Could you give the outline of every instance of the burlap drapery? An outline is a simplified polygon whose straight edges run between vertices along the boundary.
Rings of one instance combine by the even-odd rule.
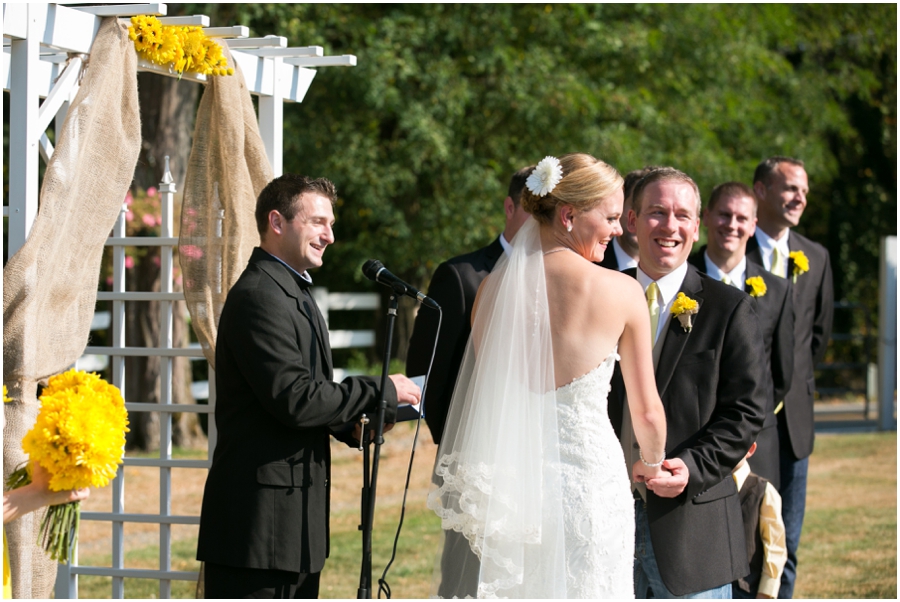
[[[11,258],[4,270],[4,380],[15,402],[4,405],[4,478],[27,458],[21,448],[23,435],[31,428],[37,415],[36,382],[68,369],[82,353],[87,343],[94,313],[103,246],[118,215],[131,182],[141,143],[141,134],[137,86],[137,58],[126,27],[113,18],[104,19],[93,44],[81,87],[67,114],[41,188],[39,211],[25,245]],[[14,597],[48,598],[54,585],[56,566],[35,543],[42,513],[33,513],[5,526],[9,544]]]
[[[215,344],[218,320],[228,292],[245,268],[253,247],[260,243],[254,215],[256,198],[272,177],[272,170],[266,155],[249,91],[239,66],[234,63],[227,47],[222,46],[229,65],[235,68],[234,76],[210,78],[202,97],[197,115],[190,158],[186,173],[178,254],[183,276],[183,289],[192,324],[207,360],[215,368]]]

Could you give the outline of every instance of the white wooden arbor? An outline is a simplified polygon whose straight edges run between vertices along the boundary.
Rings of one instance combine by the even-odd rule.
[[[319,66],[355,66],[356,56],[324,56],[322,47],[289,47],[285,37],[250,38],[247,26],[211,27],[208,16],[167,17],[167,4],[127,4],[112,6],[3,3],[3,88],[10,93],[9,196],[3,210],[8,221],[8,257],[24,245],[38,211],[39,161],[49,162],[54,148],[45,132],[55,120],[60,127],[78,90],[79,76],[103,17],[159,16],[164,25],[200,25],[208,36],[228,45],[236,63],[241,67],[250,93],[257,96],[260,133],[275,177],[282,174],[283,102],[302,102]],[[172,305],[184,295],[173,291],[172,250],[179,240],[174,236],[172,203],[175,188],[170,176],[160,183],[162,220],[160,237],[125,237],[124,209],[106,246],[113,246],[113,292],[98,293],[98,301],[112,301],[112,347],[88,347],[85,352],[112,357],[112,382],[124,390],[125,356],[160,356],[160,404],[126,403],[128,411],[155,411],[160,413],[160,458],[125,458],[125,465],[156,468],[160,471],[159,514],[130,514],[125,511],[125,481],[122,468],[113,482],[113,512],[84,512],[81,518],[112,523],[112,567],[78,567],[77,550],[70,566],[60,565],[56,587],[57,598],[77,598],[77,575],[96,575],[112,577],[112,598],[125,598],[124,578],[158,579],[160,598],[170,598],[172,580],[197,581],[197,573],[171,570],[172,525],[199,525],[199,516],[180,516],[171,514],[172,468],[208,469],[210,461],[172,459],[171,426],[173,412],[211,413],[214,408],[214,391],[210,390],[210,405],[185,406],[172,404],[172,360],[176,357],[203,357],[198,348],[172,348]],[[158,245],[161,249],[161,292],[125,292],[125,247]],[[156,348],[125,348],[125,301],[160,300],[160,341]],[[159,524],[159,570],[125,568],[124,532],[126,523]],[[138,70],[178,77],[167,69],[140,60]],[[184,78],[205,83],[206,76],[185,73]],[[210,455],[215,443],[214,424],[210,420]]]

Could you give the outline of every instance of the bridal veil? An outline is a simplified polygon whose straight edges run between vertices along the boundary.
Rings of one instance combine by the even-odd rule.
[[[544,266],[538,223],[531,217],[514,237],[511,255],[501,257],[480,291],[471,335],[462,364],[435,467],[436,488],[428,495],[428,506],[439,515],[448,538],[464,539],[465,545],[445,546],[441,564],[445,569],[439,595],[446,597],[566,598],[565,549],[553,354]]]

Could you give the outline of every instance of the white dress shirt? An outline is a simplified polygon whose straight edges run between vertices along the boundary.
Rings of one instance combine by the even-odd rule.
[[[682,285],[688,269],[688,264],[686,262],[668,274],[656,281],[659,291],[658,299],[660,310],[660,316],[654,341],[658,341],[660,335],[668,323],[670,315],[670,310],[675,299]],[[654,281],[647,275],[642,270],[638,264],[637,269],[637,279],[645,293],[648,286]]]
[[[312,284],[312,279],[307,270],[302,273],[300,273],[280,258],[270,253],[265,252],[275,259],[284,265],[292,272],[304,280],[311,284]]]
[[[504,234],[502,233],[498,236],[502,247],[508,257],[511,253],[512,249],[511,247],[511,243],[506,240]]]
[[[624,251],[618,243],[618,236],[612,240],[612,247],[616,257],[619,271],[623,271],[630,268],[637,267],[638,262]]]
[[[729,278],[727,283],[742,291],[746,275],[746,256],[742,258],[740,262],[729,272],[725,272],[718,267],[710,258],[707,251],[704,251],[704,255],[707,273],[711,277],[722,282],[725,277]]]
[[[771,273],[772,257],[775,247],[778,247],[784,258],[785,274],[781,275],[787,278],[788,260],[790,251],[788,243],[790,230],[779,240],[775,240],[765,233],[761,228],[757,227],[755,235],[757,241],[761,252],[764,268]]]
[[[760,533],[763,544],[763,563],[761,579],[758,588],[758,593],[767,595],[773,598],[777,598],[780,586],[782,573],[787,560],[787,553],[785,539],[785,528],[782,516],[782,499],[771,483],[767,482],[763,499],[760,508],[759,525]],[[742,489],[744,483],[751,470],[746,461],[742,461],[733,471],[733,475],[738,491]]]

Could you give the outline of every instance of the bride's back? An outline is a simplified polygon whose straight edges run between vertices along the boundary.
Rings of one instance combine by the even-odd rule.
[[[626,311],[624,305],[625,300],[634,300],[634,293],[629,289],[639,286],[634,280],[620,273],[597,266],[576,253],[564,251],[544,256],[554,361],[556,386],[560,387],[596,368],[613,352],[624,330]]]

